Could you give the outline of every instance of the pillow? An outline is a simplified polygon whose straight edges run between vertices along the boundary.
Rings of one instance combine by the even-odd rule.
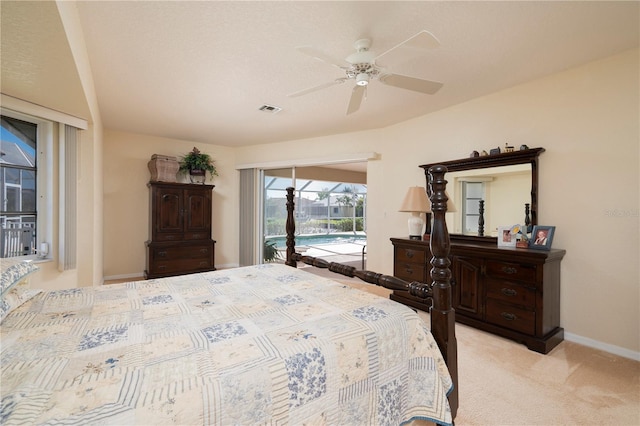
[[[0,301],[0,323],[4,320],[6,316],[10,314],[14,310],[38,294],[42,292],[42,290],[38,289],[33,290],[24,288],[17,287],[10,290],[5,294],[2,295],[2,299]]]
[[[32,261],[5,259],[0,260],[2,268],[2,272],[0,278],[0,294],[3,298],[11,289],[23,281],[28,276],[39,269]]]

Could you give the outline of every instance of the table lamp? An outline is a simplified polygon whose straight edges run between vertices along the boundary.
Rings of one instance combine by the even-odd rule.
[[[427,197],[425,187],[414,186],[409,188],[401,206],[399,211],[404,212],[410,212],[411,216],[408,221],[409,233],[409,238],[413,240],[422,240],[423,236],[423,230],[425,222],[422,218],[421,213],[431,213],[430,203]]]

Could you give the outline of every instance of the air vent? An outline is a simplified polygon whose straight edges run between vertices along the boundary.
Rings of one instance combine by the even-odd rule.
[[[260,111],[269,112],[274,114],[277,113],[283,109],[281,108],[276,106],[270,105],[265,104],[259,108]]]

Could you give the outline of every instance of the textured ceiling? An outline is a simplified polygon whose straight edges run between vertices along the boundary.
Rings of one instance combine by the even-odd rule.
[[[106,128],[228,146],[238,146],[298,139],[384,127],[461,102],[639,46],[639,2],[478,2],[367,2],[173,1],[159,2],[93,1],[76,3],[83,28],[103,123]],[[340,69],[297,52],[296,46],[310,45],[339,61],[353,52],[353,41],[368,36],[375,52],[383,52],[423,30],[428,30],[440,40],[440,48],[429,50],[398,48],[378,61],[391,72],[443,82],[443,89],[431,96],[371,82],[359,112],[346,116],[346,110],[354,82],[350,81],[295,98],[286,95],[345,76]],[[3,28],[3,71],[18,73],[29,64],[5,64],[5,38],[12,35]],[[265,103],[283,108],[277,115],[258,110]],[[59,70],[52,68],[50,85],[60,85]],[[15,90],[3,77],[3,92]],[[23,39],[31,29],[27,25],[21,29]],[[33,72],[48,71],[46,62]],[[4,26],[6,1],[2,1]],[[48,83],[40,81],[40,89],[46,89]]]
[[[2,93],[78,117],[89,119],[89,110],[55,2],[4,1],[0,2],[0,37],[1,43],[0,56]]]

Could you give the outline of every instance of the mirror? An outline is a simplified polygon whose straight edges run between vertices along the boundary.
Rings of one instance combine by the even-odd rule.
[[[525,203],[530,205],[531,175],[531,168],[529,164],[495,167],[448,173],[446,178],[447,182],[448,193],[456,207],[456,211],[451,216],[453,220],[449,230],[451,233],[481,236],[496,236],[498,226],[505,226],[517,224],[525,224]],[[480,199],[483,203],[482,226],[479,225],[480,211]]]
[[[428,169],[432,166],[438,164],[446,166],[448,170],[445,176],[447,182],[447,192],[455,206],[455,211],[446,215],[449,232],[465,239],[481,239],[496,238],[498,226],[524,225],[527,211],[531,226],[537,225],[538,173],[538,156],[545,150],[541,148],[533,148],[504,153],[422,165],[428,184]]]

